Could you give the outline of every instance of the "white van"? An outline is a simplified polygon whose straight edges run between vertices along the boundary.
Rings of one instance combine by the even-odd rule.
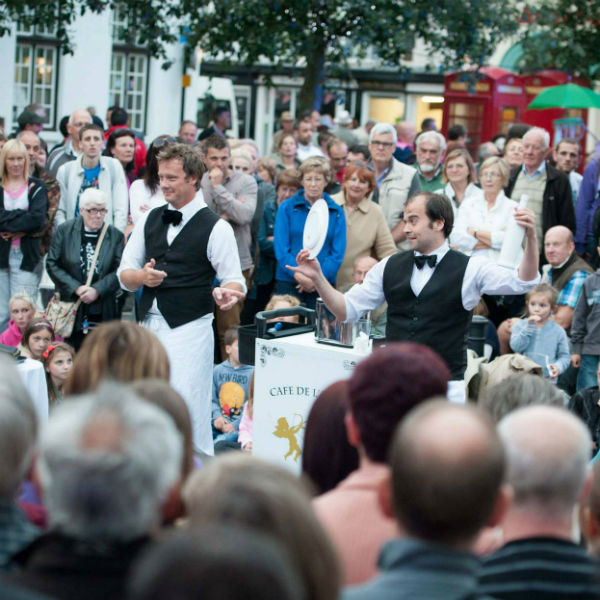
[[[228,137],[238,138],[239,127],[237,110],[233,82],[227,78],[202,76],[191,74],[191,82],[184,92],[184,120],[189,120],[196,123],[200,132],[212,124],[215,108],[224,107],[228,108],[231,118],[231,128],[226,132]]]

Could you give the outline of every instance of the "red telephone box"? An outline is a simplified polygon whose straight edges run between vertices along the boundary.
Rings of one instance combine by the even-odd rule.
[[[479,72],[479,77],[473,84],[467,72],[458,72],[445,76],[445,84],[442,133],[447,137],[448,128],[455,124],[462,124],[467,130],[469,140],[467,146],[472,155],[476,156],[477,148],[482,142],[491,140],[497,133],[506,133],[510,125],[521,120],[525,105],[524,89],[521,78],[517,75],[499,67],[482,67]]]
[[[526,106],[542,91],[548,87],[570,83],[575,83],[584,87],[591,87],[588,81],[579,77],[573,77],[562,71],[546,70],[542,70],[530,75],[524,75],[522,78],[525,90]],[[554,140],[555,130],[553,122],[558,119],[569,118],[580,118],[587,127],[587,115],[588,111],[585,109],[574,109],[552,108],[550,109],[537,109],[525,110],[521,119],[525,123],[536,126],[542,127],[550,133],[551,137],[551,146],[554,146]]]

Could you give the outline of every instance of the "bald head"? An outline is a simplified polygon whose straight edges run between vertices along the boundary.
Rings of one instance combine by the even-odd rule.
[[[515,491],[515,508],[528,509],[551,519],[570,515],[581,496],[589,469],[589,462],[592,444],[590,435],[583,422],[563,408],[547,406],[531,406],[513,412],[500,421],[498,429],[506,450],[508,463],[508,481]]]
[[[354,283],[361,284],[364,280],[368,272],[372,268],[376,265],[378,261],[374,258],[370,256],[366,256],[364,257],[360,257],[355,261],[352,275]]]
[[[405,143],[412,144],[416,135],[416,129],[415,125],[407,121],[401,121],[396,124],[396,128],[397,136],[398,140]]]
[[[504,452],[500,440],[490,419],[477,409],[445,402],[430,402],[417,408],[406,417],[397,430],[391,453],[393,503],[397,518],[408,533],[422,539],[454,545],[467,543],[486,525],[495,508],[505,471]]]
[[[566,261],[575,249],[572,231],[565,226],[559,225],[548,229],[544,237],[544,251],[547,259],[551,266],[555,267],[559,266]]]

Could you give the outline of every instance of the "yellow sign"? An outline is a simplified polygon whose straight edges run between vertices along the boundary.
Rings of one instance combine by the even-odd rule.
[[[182,77],[182,86],[183,88],[190,87],[191,83],[191,76],[187,74],[183,74]]]

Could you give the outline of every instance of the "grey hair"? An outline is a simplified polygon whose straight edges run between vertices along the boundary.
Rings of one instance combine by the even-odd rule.
[[[376,123],[373,127],[369,133],[369,144],[375,135],[381,135],[390,134],[392,135],[394,146],[397,142],[397,134],[396,130],[394,126],[388,123]]]
[[[90,118],[90,123],[93,123],[92,114],[86,109],[76,109],[70,114],[68,122],[71,126],[74,122],[74,116],[76,112],[81,112],[79,111],[86,113]]]
[[[232,146],[233,149],[238,148],[244,145],[249,145],[253,147],[256,151],[257,155],[257,157],[260,157],[260,150],[255,140],[251,138],[244,138],[237,140]]]
[[[120,384],[112,382],[103,385],[97,392],[64,402],[55,409],[41,437],[39,469],[51,529],[60,531],[77,539],[96,540],[128,541],[148,533],[160,523],[161,507],[179,476],[183,448],[182,439],[168,415],[158,408],[140,400],[132,391]]]
[[[437,131],[428,130],[418,135],[415,141],[415,146],[418,147],[423,142],[433,142],[439,145],[440,153],[446,149],[446,141],[443,135]]]
[[[487,392],[481,406],[491,417],[497,423],[509,413],[519,408],[532,405],[546,405],[564,407],[564,397],[559,389],[541,376],[528,374],[523,374],[506,379],[491,387]]]
[[[91,205],[100,205],[107,206],[107,197],[106,193],[102,190],[94,188],[87,188],[81,193],[79,201],[79,205],[80,209],[84,209]]]
[[[492,142],[484,142],[478,147],[478,151],[477,156],[480,163],[490,157],[498,155],[498,149],[496,145]]]
[[[550,145],[550,135],[548,131],[543,128],[539,127],[531,127],[523,136],[523,141],[525,137],[530,137],[533,135],[539,136],[543,139],[544,149],[548,149]]]
[[[529,406],[512,412],[499,423],[498,430],[506,450],[508,462],[508,483],[512,486],[515,496],[515,507],[536,512],[551,519],[570,516],[581,495],[586,478],[590,470],[589,461],[592,444],[590,433],[584,423],[565,409],[552,406]]]
[[[38,426],[37,413],[28,392],[23,384],[15,366],[7,356],[0,356],[0,500],[12,500],[18,492],[19,486],[31,464],[37,438]]]

